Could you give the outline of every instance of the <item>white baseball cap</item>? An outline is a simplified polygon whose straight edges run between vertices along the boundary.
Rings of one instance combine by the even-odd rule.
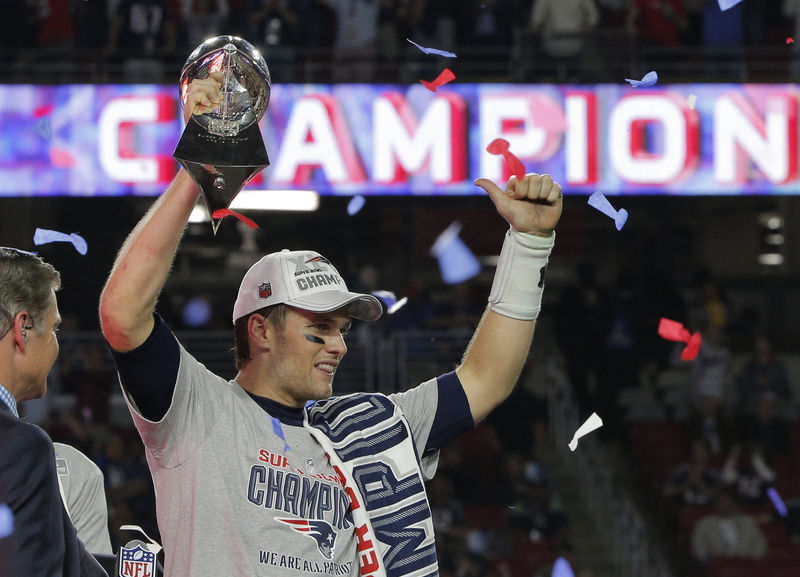
[[[343,279],[330,261],[316,252],[307,250],[291,251],[285,249],[280,252],[268,254],[255,263],[243,277],[233,311],[233,322],[262,308],[280,303],[306,310],[317,312],[328,312],[347,306],[352,317],[373,322],[382,315],[382,307],[379,300],[372,295],[349,292]]]

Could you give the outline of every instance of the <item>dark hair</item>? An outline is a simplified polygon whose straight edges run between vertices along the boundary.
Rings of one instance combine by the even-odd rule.
[[[54,267],[34,254],[9,248],[0,248],[0,309],[6,314],[0,314],[0,337],[11,329],[15,315],[24,310],[28,312],[37,331],[40,332],[45,329],[44,318],[50,306],[51,291],[58,291],[60,287],[60,274]]]
[[[237,369],[243,368],[252,358],[250,352],[248,334],[248,322],[251,315],[258,314],[265,318],[275,327],[279,329],[284,329],[289,307],[285,304],[279,303],[255,311],[236,320],[234,324],[234,349],[235,365]]]

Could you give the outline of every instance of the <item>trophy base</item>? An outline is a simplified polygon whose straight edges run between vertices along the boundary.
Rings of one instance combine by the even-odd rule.
[[[270,164],[260,131],[256,123],[231,137],[216,136],[206,131],[196,122],[190,120],[185,129],[173,156],[186,169],[202,192],[202,197],[211,216],[218,209],[228,208],[235,197],[253,176]],[[221,221],[212,217],[212,229],[215,235]]]

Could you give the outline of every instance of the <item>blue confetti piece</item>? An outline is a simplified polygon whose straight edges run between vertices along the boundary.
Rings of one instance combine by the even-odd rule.
[[[650,87],[654,85],[658,82],[658,74],[654,71],[650,71],[640,80],[630,79],[626,78],[625,80],[634,88],[645,87]]]
[[[778,493],[773,487],[767,488],[767,494],[772,502],[776,510],[780,516],[784,518],[788,516],[788,510],[783,500]]]
[[[80,255],[85,255],[88,250],[87,242],[79,235],[75,233],[69,234],[51,230],[36,228],[33,241],[35,245],[39,245],[54,242],[71,242]]]
[[[285,437],[280,421],[276,417],[271,417],[272,424],[273,426],[273,430],[277,436],[281,438],[285,443],[284,447],[284,451],[289,451],[290,447]]]
[[[424,53],[431,55],[437,55],[449,58],[457,58],[456,54],[452,52],[422,46],[414,42],[409,39],[406,40],[418,48]]]
[[[352,216],[358,213],[363,207],[365,203],[365,198],[361,195],[357,195],[352,198],[348,204],[347,209],[348,215]]]
[[[40,136],[45,140],[49,141],[52,137],[52,128],[49,116],[44,116],[37,121],[34,127],[35,131]]]
[[[596,191],[588,198],[588,204],[614,220],[616,229],[619,231],[622,229],[628,218],[628,213],[626,209],[615,210],[611,204],[601,192]]]
[[[438,237],[431,248],[431,255],[437,257],[442,278],[446,284],[457,284],[467,280],[479,274],[481,270],[481,265],[475,256],[458,235],[462,226],[460,222],[454,222],[444,231]]]
[[[717,0],[721,11],[726,11],[743,1],[741,0]]]
[[[567,560],[562,557],[558,557],[554,563],[551,575],[551,577],[575,577],[571,566]]]
[[[381,290],[371,291],[371,294],[379,299],[388,308],[395,304],[397,301],[396,294],[390,291]]]
[[[398,300],[395,294],[390,291],[379,290],[371,292],[371,294],[383,302],[387,309],[387,314],[393,314],[407,303],[408,298],[404,297]]]
[[[0,504],[0,540],[11,535],[14,529],[14,517],[12,512],[6,504]]]

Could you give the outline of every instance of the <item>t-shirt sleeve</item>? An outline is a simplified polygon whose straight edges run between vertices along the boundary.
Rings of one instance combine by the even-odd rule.
[[[423,383],[407,391],[390,395],[391,399],[399,406],[410,427],[418,454],[423,458],[423,467],[426,478],[432,478],[438,456],[438,451],[444,444],[473,427],[474,423],[464,389],[454,371]]]
[[[231,384],[210,371],[183,348],[161,318],[156,315],[156,326],[146,341],[138,348],[125,353],[114,353],[124,393],[136,427],[147,449],[162,468],[176,467],[183,463],[208,436],[223,411],[228,410],[229,396],[220,393]]]
[[[177,339],[160,316],[154,312],[154,327],[147,339],[137,348],[127,352],[119,352],[111,349],[112,356],[118,369],[121,385],[140,414],[151,421],[157,421],[163,418],[170,406],[180,363],[180,348]]]

